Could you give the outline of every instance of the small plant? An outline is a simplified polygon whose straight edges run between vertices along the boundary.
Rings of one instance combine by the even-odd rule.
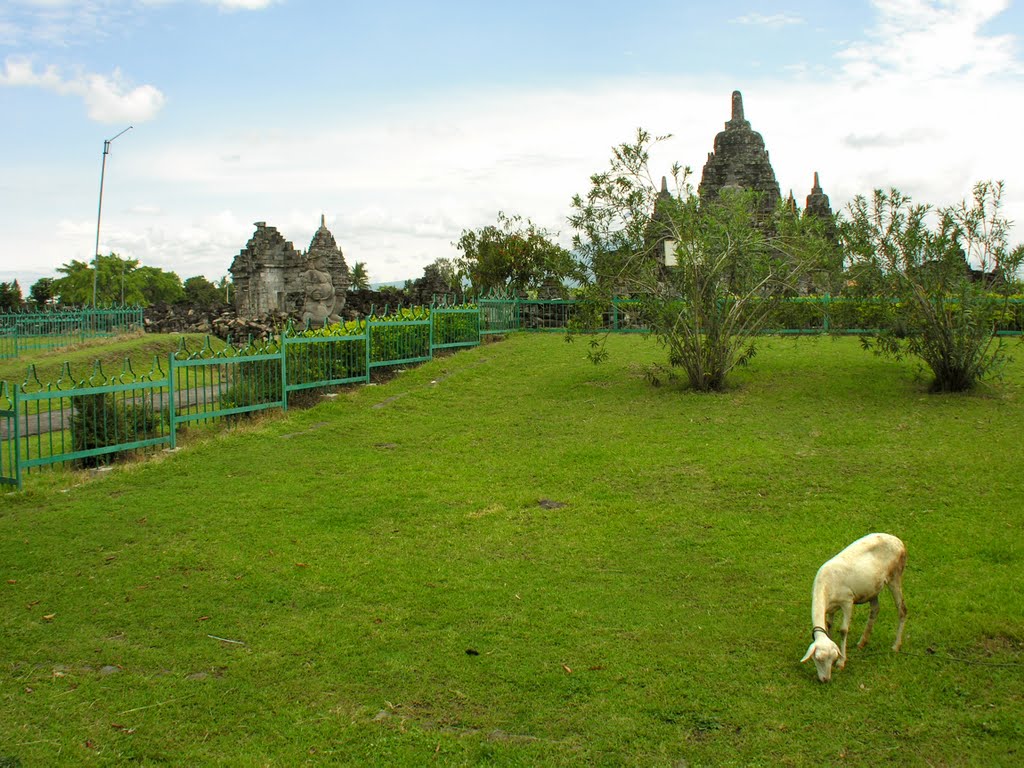
[[[119,407],[112,392],[71,396],[72,406],[71,429],[74,452],[90,451],[112,447],[127,442],[128,428],[124,409]],[[108,461],[102,453],[78,458],[78,465],[85,467],[95,467]]]

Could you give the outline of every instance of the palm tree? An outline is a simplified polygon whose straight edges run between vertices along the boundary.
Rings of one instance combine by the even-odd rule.
[[[350,288],[353,290],[364,290],[369,288],[369,278],[365,262],[355,262],[350,273]]]

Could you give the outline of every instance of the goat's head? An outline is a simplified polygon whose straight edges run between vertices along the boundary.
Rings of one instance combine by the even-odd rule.
[[[822,682],[829,682],[831,678],[833,665],[840,657],[840,647],[827,636],[818,636],[811,644],[801,661],[803,663],[813,658],[816,667],[818,679]]]

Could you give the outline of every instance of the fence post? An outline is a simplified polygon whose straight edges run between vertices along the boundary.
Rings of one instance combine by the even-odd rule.
[[[437,316],[432,305],[429,311],[430,322],[429,327],[429,350],[431,359],[433,358],[434,344],[434,327],[435,319]]]
[[[15,481],[17,490],[23,490],[23,484],[21,466],[21,445],[20,414],[18,393],[20,388],[18,384],[14,383],[13,387],[12,404],[14,412],[13,425],[14,444],[13,459],[13,465]]]
[[[366,381],[370,382],[371,362],[371,320],[372,314],[366,318],[364,331],[365,335],[365,361],[366,359],[365,371]]]
[[[287,355],[286,351],[287,339],[287,330],[283,328],[280,335],[281,375],[281,388],[282,410],[287,413],[288,407],[287,376]]]
[[[168,368],[169,406],[170,436],[170,445],[172,451],[176,448],[176,399],[175,354],[173,351],[169,353]]]

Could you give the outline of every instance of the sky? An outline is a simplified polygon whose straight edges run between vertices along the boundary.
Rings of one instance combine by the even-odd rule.
[[[93,259],[104,140],[115,137],[106,158],[99,248],[189,277],[221,278],[262,220],[305,251],[323,215],[349,263],[365,262],[373,283],[414,279],[433,259],[454,257],[460,232],[494,223],[499,211],[529,218],[569,245],[571,196],[587,192],[590,175],[608,167],[612,147],[632,139],[638,128],[670,137],[652,155],[652,172],[666,175],[674,161],[694,168],[694,183],[730,113],[732,90],[742,91],[746,117],[765,140],[782,192],[804,203],[816,170],[835,211],[876,188],[897,187],[918,202],[946,205],[963,200],[977,180],[1005,180],[1005,214],[1022,224],[1010,232],[1012,243],[1024,241],[1024,50],[1024,6],[1010,0],[759,0],[649,0],[637,5],[601,0],[520,0],[514,4],[459,0],[361,2],[298,0],[3,0],[0,17],[0,280],[18,279],[24,290],[65,263]]]

